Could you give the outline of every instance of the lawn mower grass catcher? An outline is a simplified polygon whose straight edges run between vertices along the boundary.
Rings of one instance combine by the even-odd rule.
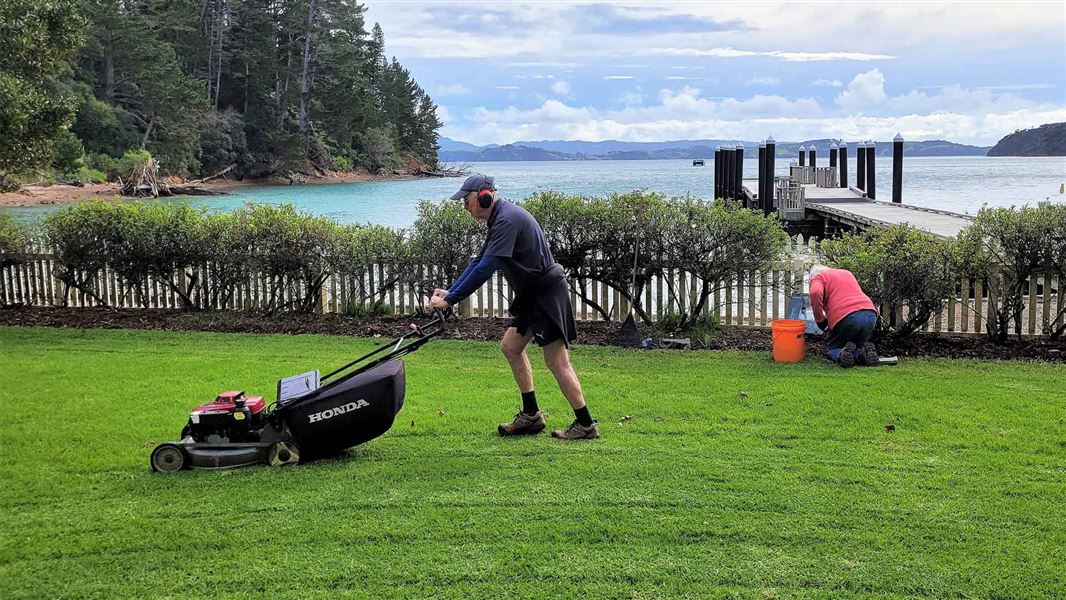
[[[437,310],[433,319],[420,327],[412,323],[410,332],[320,378],[316,370],[278,381],[278,400],[268,407],[262,396],[247,396],[241,391],[221,392],[214,401],[197,407],[182,431],[180,441],[160,444],[151,452],[150,465],[154,472],[174,472],[189,468],[222,469],[258,464],[285,465],[337,453],[380,436],[390,428],[403,405],[405,394],[405,366],[400,358],[414,351],[442,332],[446,316]]]

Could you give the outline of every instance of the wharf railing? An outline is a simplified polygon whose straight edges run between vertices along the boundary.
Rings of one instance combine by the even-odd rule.
[[[802,220],[805,216],[805,192],[802,183],[791,178],[776,178],[774,186],[774,205],[780,219],[787,221]]]
[[[821,188],[835,188],[839,187],[838,171],[837,167],[819,167],[815,169],[815,186]]]
[[[790,168],[790,179],[801,184],[815,184],[815,168],[808,165],[792,165]]]

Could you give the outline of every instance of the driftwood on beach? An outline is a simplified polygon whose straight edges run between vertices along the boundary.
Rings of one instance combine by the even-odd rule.
[[[127,179],[119,179],[120,189],[119,193],[124,196],[143,198],[154,198],[184,195],[213,196],[223,192],[198,187],[203,183],[221,176],[233,169],[237,165],[232,165],[212,176],[183,184],[169,184],[159,176],[158,164],[154,158],[149,157],[142,166],[135,169]]]

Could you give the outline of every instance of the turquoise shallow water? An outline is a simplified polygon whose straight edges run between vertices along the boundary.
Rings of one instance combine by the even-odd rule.
[[[1025,158],[953,157],[918,157],[904,159],[903,203],[973,214],[983,205],[1008,206],[1048,199],[1066,203],[1066,195],[1059,195],[1060,184],[1066,183],[1066,157]],[[572,194],[599,195],[642,188],[672,195],[690,194],[709,199],[713,184],[713,157],[706,157],[708,166],[694,168],[689,160],[633,161],[507,162],[471,163],[470,170],[494,176],[505,198],[522,199],[538,190],[549,189]],[[161,201],[182,202],[228,211],[246,202],[291,203],[303,210],[333,218],[342,223],[371,222],[400,227],[413,223],[418,202],[423,199],[438,201],[449,197],[460,186],[461,178],[244,188],[225,196],[170,199]],[[878,157],[876,179],[879,199],[891,199],[891,158]],[[57,207],[6,208],[21,218],[31,219]],[[755,159],[745,160],[745,177],[755,178],[758,167]],[[789,161],[777,159],[778,174],[786,175]],[[850,182],[854,183],[855,165],[853,156],[849,162]],[[826,157],[819,157],[819,164],[828,165]]]

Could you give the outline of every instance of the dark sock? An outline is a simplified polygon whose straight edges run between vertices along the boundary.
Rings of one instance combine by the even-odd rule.
[[[582,426],[590,426],[593,422],[589,412],[587,406],[585,406],[579,409],[575,409],[575,413],[576,419]]]
[[[522,393],[522,401],[523,405],[522,412],[528,415],[534,415],[539,411],[535,396],[535,391],[528,392]]]

